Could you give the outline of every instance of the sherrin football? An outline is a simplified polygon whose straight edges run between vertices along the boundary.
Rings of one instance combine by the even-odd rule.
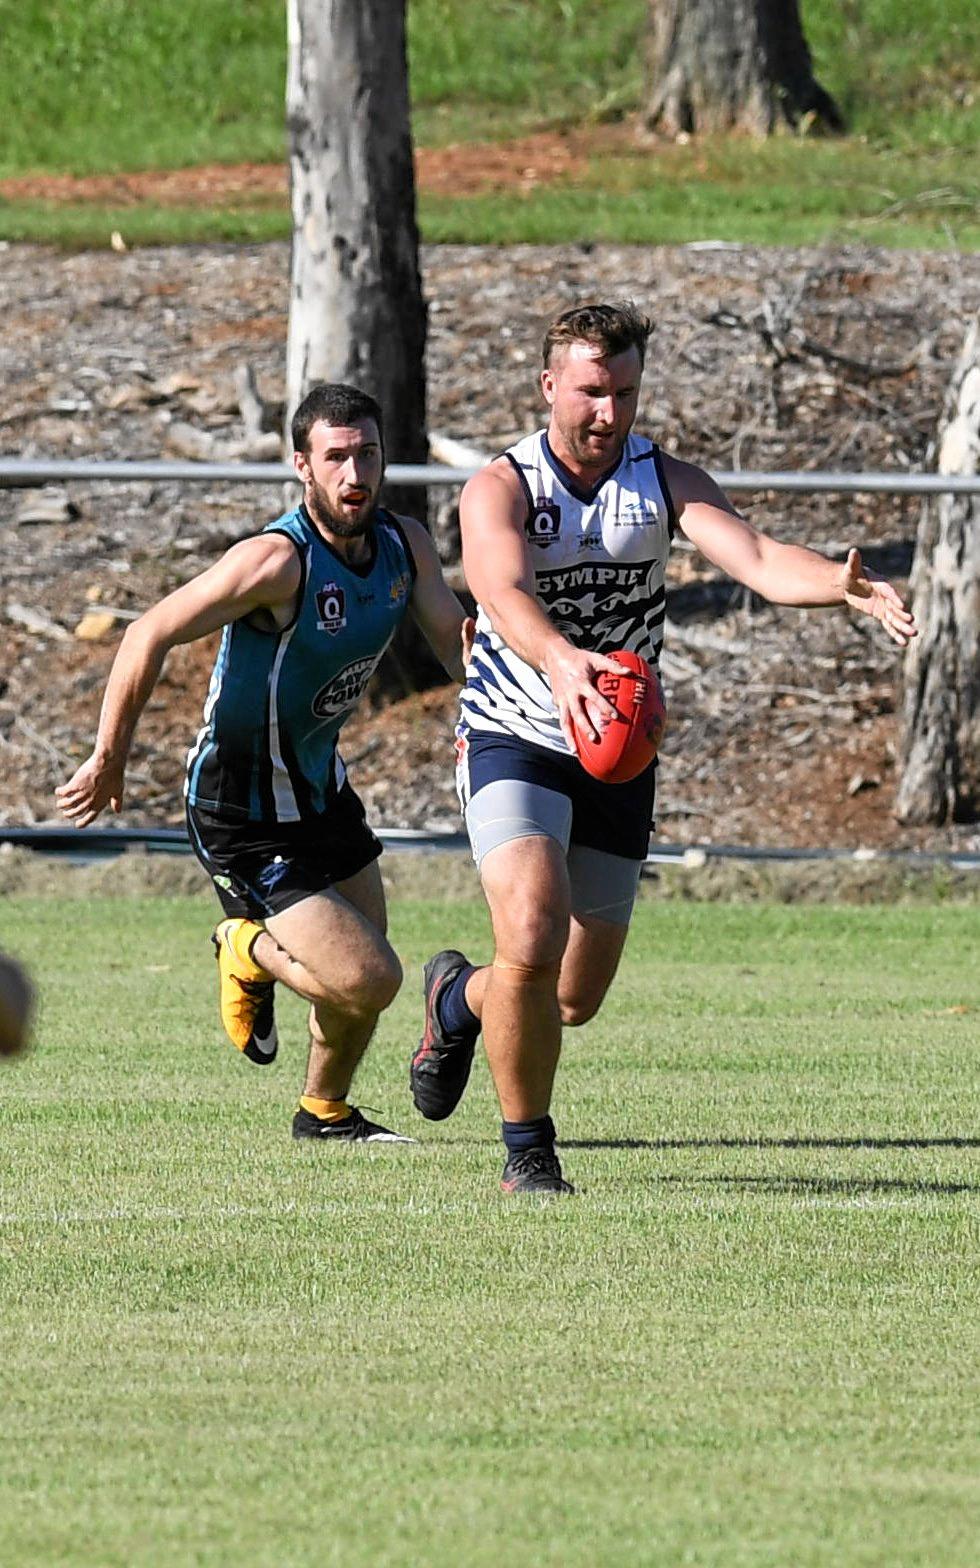
[[[14,1056],[24,1049],[28,1040],[30,1022],[33,1005],[33,989],[24,972],[16,962],[0,953],[0,1057]]]
[[[632,651],[620,650],[608,656],[624,667],[622,675],[602,671],[596,680],[597,690],[615,706],[615,715],[602,727],[598,741],[575,726],[576,752],[583,766],[590,775],[607,783],[625,783],[637,777],[652,762],[660,746],[666,725],[666,707],[659,676],[642,657]]]

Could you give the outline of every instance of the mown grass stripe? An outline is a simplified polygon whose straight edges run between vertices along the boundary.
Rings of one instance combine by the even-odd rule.
[[[391,931],[413,978],[383,1022],[360,1081],[360,1097],[422,1137],[418,1147],[311,1152],[289,1141],[289,1117],[302,1068],[302,1007],[281,999],[282,1059],[260,1074],[232,1053],[217,1025],[207,934],[213,911],[205,898],[88,900],[82,941],[68,900],[16,897],[2,907],[43,988],[38,1051],[0,1081],[0,1351],[8,1444],[0,1484],[6,1554],[33,1565],[289,1564],[488,1565],[513,1556],[560,1568],[635,1564],[826,1568],[827,1563],[972,1566],[980,1523],[977,1332],[980,1325],[980,1120],[975,1070],[980,912],[976,905],[832,908],[643,903],[608,1011],[568,1039],[556,1111],[580,1197],[553,1207],[507,1203],[498,1194],[497,1114],[483,1061],[456,1117],[428,1128],[410,1112],[405,1062],[418,1026],[417,968],[446,935],[484,956],[488,929],[480,904],[394,902]]]

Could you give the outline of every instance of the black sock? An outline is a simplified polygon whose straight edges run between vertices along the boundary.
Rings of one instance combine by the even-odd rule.
[[[465,988],[469,978],[476,970],[476,965],[467,965],[439,994],[436,1010],[443,1030],[450,1035],[464,1034],[480,1030],[480,1021],[470,1008],[465,999]]]
[[[547,1114],[534,1120],[523,1122],[514,1122],[502,1121],[501,1126],[503,1140],[509,1156],[513,1156],[534,1148],[543,1148],[553,1150],[556,1133],[551,1116]]]

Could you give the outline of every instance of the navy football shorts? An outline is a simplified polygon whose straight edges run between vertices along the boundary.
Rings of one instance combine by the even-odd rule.
[[[366,823],[364,807],[349,782],[344,782],[326,814],[299,822],[229,821],[201,808],[187,805],[187,826],[192,849],[211,878],[225,914],[262,921],[356,874],[381,855],[382,844]]]
[[[457,787],[477,867],[493,849],[522,837],[544,835],[555,839],[566,853],[574,913],[593,915],[616,924],[629,924],[641,867],[647,855],[654,803],[656,762],[628,784],[608,784],[590,777],[576,757],[511,737],[464,730],[457,735]]]

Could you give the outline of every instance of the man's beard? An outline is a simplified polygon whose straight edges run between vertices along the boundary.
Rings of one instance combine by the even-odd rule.
[[[305,500],[307,507],[315,522],[337,536],[343,538],[355,538],[363,536],[370,532],[374,525],[377,500],[376,494],[364,502],[361,511],[355,515],[343,510],[338,512],[331,506],[325,489],[313,478],[307,481]]]
[[[617,460],[625,443],[614,431],[610,431],[610,438],[597,450],[590,447],[588,429],[583,433],[578,429],[569,429],[559,426],[559,431],[567,449],[573,459],[585,467],[598,468],[606,468],[612,466]]]

